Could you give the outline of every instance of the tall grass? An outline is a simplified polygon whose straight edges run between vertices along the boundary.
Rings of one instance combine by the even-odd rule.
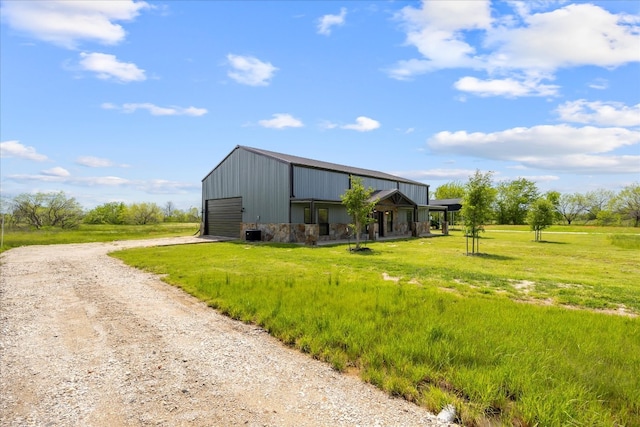
[[[616,247],[605,235],[558,234],[548,243],[536,243],[528,233],[502,232],[483,237],[481,257],[464,257],[464,238],[460,233],[450,237],[369,244],[371,254],[349,254],[344,246],[312,248],[290,245],[253,245],[234,243],[128,250],[114,254],[133,265],[167,275],[165,279],[204,300],[223,313],[240,320],[260,325],[280,340],[334,366],[339,371],[350,370],[389,393],[438,411],[451,402],[456,406],[460,423],[478,426],[490,420],[507,425],[640,425],[640,320],[635,317],[603,314],[594,310],[625,308],[627,313],[640,314],[640,250]]]

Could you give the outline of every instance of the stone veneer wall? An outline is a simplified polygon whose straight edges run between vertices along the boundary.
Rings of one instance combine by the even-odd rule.
[[[316,224],[298,224],[276,223],[241,223],[241,237],[244,241],[247,230],[261,230],[261,241],[284,243],[294,242],[299,243],[304,243],[308,245],[314,245],[318,242],[319,226]]]
[[[430,234],[430,224],[429,220],[424,222],[415,222],[415,232],[416,236],[422,236],[420,235]]]
[[[241,237],[244,241],[247,230],[253,230],[257,229],[261,231],[261,240],[264,241],[284,243],[303,243],[307,245],[315,245],[319,241],[345,240],[349,238],[349,225],[333,223],[329,225],[329,235],[319,236],[319,224],[257,223],[242,223],[241,228]],[[412,234],[408,224],[400,224],[395,231],[396,236],[401,237],[402,234],[419,236],[430,234],[430,222],[414,222],[415,234]],[[373,224],[374,226],[372,230],[375,236],[377,229],[377,224]]]

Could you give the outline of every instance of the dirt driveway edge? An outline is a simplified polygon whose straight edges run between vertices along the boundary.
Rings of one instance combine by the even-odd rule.
[[[259,328],[229,319],[178,289],[166,284],[153,275],[131,268],[106,254],[111,251],[127,248],[204,242],[196,236],[135,241],[20,247],[0,254],[0,426],[52,425],[61,426],[212,426],[216,425],[283,426],[445,426],[434,415],[406,401],[392,398],[355,378],[339,374],[326,365],[282,345]]]

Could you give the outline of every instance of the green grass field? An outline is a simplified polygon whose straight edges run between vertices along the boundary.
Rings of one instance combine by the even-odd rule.
[[[180,287],[233,318],[260,325],[288,345],[333,365],[338,371],[349,371],[393,395],[402,397],[437,412],[451,402],[457,407],[458,421],[468,426],[492,423],[529,426],[584,426],[640,425],[640,317],[640,237],[637,229],[583,228],[568,230],[556,226],[543,233],[543,242],[532,242],[533,234],[517,227],[490,227],[481,240],[479,256],[465,256],[465,238],[456,230],[451,236],[370,243],[371,253],[349,253],[345,245],[314,247],[279,244],[220,243],[126,250],[112,254],[132,265],[164,275],[167,282]]]
[[[0,252],[19,246],[76,243],[103,242],[119,240],[145,239],[149,238],[192,235],[199,230],[199,223],[162,223],[151,225],[99,225],[81,224],[78,229],[64,230],[57,228],[51,228],[43,230],[12,230],[6,227],[4,231]]]

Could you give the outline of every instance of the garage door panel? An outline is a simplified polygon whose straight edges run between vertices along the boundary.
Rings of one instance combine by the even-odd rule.
[[[207,201],[207,232],[209,235],[230,237],[235,238],[240,238],[242,218],[242,197],[236,198],[214,199]]]

